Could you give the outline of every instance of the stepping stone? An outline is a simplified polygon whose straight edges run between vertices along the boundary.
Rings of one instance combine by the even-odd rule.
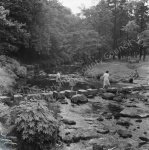
[[[78,103],[76,104],[80,103],[84,103],[88,102],[88,98],[84,95],[82,94],[79,94],[72,96],[71,101],[73,103]]]
[[[64,119],[63,118],[62,122],[69,125],[76,125],[76,122],[72,120]]]
[[[49,100],[53,99],[53,92],[48,92],[50,93],[41,93],[42,98],[48,101],[51,101]]]
[[[42,99],[41,94],[28,94],[27,97],[27,99],[41,99],[41,97]]]
[[[80,90],[82,89],[78,90],[78,94],[83,94],[87,96],[89,94],[87,90]]]
[[[104,93],[102,97],[104,99],[108,100],[112,100],[115,96],[115,94],[111,93]]]
[[[70,98],[74,95],[76,95],[76,91],[66,90],[65,91],[65,96],[68,98]]]
[[[123,86],[122,91],[126,92],[124,91],[132,91],[136,88],[133,86],[129,86],[128,87],[124,87]]]
[[[135,87],[134,85],[134,90],[139,91],[137,90],[142,90],[143,89],[142,85],[136,85]]]
[[[110,88],[105,91],[111,93],[115,93],[120,89],[116,88]]]
[[[53,97],[57,99],[65,99],[65,91],[62,91],[58,93],[59,92],[55,91],[53,93]]]
[[[23,99],[23,96],[21,95],[14,95],[14,100],[15,104],[19,104]]]
[[[97,133],[105,134],[109,133],[109,129],[105,128],[100,128],[102,129],[97,129]]]
[[[6,103],[4,102],[10,102],[11,98],[6,96],[0,96],[0,102]]]
[[[87,89],[89,95],[97,95],[98,93],[98,89]]]
[[[142,88],[146,90],[149,90],[149,85],[142,85]]]

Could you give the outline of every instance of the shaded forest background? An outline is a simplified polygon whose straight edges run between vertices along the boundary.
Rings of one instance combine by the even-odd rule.
[[[25,64],[39,64],[45,67],[54,67],[62,64],[79,62],[84,63],[88,63],[96,60],[103,59],[106,52],[110,52],[123,45],[126,41],[130,40],[133,46],[127,48],[127,50],[119,52],[113,59],[118,56],[119,60],[125,57],[132,56],[137,53],[140,57],[144,54],[144,60],[147,52],[149,37],[149,28],[148,24],[149,20],[148,13],[149,15],[149,8],[147,4],[147,0],[132,1],[122,0],[102,0],[95,6],[88,9],[84,8],[81,8],[81,13],[74,15],[69,8],[64,7],[59,1],[55,0],[0,0],[0,55],[4,55],[15,59]]]

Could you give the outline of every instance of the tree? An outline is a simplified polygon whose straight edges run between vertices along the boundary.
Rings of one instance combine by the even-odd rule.
[[[123,27],[122,30],[126,32],[127,36],[127,42],[129,39],[133,39],[136,40],[139,27],[135,22],[134,20],[130,21],[126,24],[127,25]]]
[[[145,0],[140,0],[140,1],[136,3],[135,15],[135,19],[138,26],[139,24],[140,29],[140,33],[141,32],[146,29],[147,25],[148,24],[146,24],[149,19],[148,18],[148,11],[149,9],[147,5],[146,7],[146,2],[148,1]]]
[[[16,21],[12,21],[7,19],[7,15],[9,15],[9,10],[7,10],[2,6],[0,6],[0,50],[1,48],[0,54],[8,54],[14,51],[17,51],[21,45],[27,46],[28,42],[27,41],[29,36],[27,32],[23,28],[24,25],[19,23]]]

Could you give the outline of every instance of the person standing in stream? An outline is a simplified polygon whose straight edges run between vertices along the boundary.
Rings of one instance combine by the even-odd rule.
[[[111,87],[109,80],[109,71],[106,71],[106,73],[104,73],[103,78],[103,89],[106,88]]]
[[[61,83],[61,76],[60,72],[57,72],[56,79],[56,81],[58,85],[57,90],[60,91]]]

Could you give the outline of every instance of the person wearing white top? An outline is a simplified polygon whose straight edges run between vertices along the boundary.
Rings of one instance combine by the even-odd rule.
[[[58,90],[61,86],[61,76],[60,72],[57,72],[56,79],[57,84],[58,82]]]
[[[109,80],[109,71],[106,71],[106,73],[104,73],[103,78],[103,88],[107,88],[111,86]]]

